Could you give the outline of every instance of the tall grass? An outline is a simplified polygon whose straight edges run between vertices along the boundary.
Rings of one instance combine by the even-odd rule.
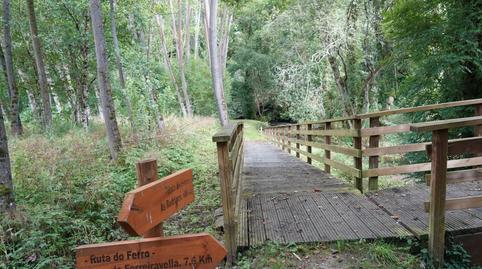
[[[142,130],[135,136],[124,131],[124,149],[118,161],[114,162],[109,159],[109,154],[103,126],[98,122],[94,122],[88,133],[78,127],[42,135],[31,133],[22,138],[10,140],[10,145],[17,209],[13,217],[2,216],[0,223],[0,268],[74,268],[75,247],[84,244],[122,240],[128,237],[117,224],[116,218],[126,192],[134,188],[136,184],[135,171],[135,164],[139,159],[154,158],[158,160],[159,176],[161,177],[183,168],[193,168],[196,201],[186,209],[173,217],[164,225],[166,234],[206,231],[214,232],[212,225],[214,221],[212,212],[220,206],[219,186],[218,182],[215,145],[210,140],[217,127],[214,120],[209,118],[180,119],[170,116],[166,121],[166,129],[160,134],[155,131]]]

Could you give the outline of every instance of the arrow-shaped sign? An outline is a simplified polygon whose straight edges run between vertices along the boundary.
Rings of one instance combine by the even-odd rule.
[[[131,235],[143,235],[148,231],[194,201],[194,192],[192,180],[192,169],[187,169],[178,172],[166,177],[138,188],[126,194],[123,204],[118,216],[118,223]]]
[[[134,269],[138,268],[159,269],[164,268],[195,269],[214,269],[223,260],[227,253],[223,245],[212,236],[206,233],[176,236],[160,238],[154,238],[89,245],[81,246],[77,248],[76,259],[77,268],[102,269]]]

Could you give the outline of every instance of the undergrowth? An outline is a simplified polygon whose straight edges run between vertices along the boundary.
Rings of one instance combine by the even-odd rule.
[[[259,247],[251,248],[244,252],[238,262],[238,267],[243,269],[258,268],[271,268],[275,269],[294,268],[401,268],[420,268],[420,260],[417,256],[410,254],[410,247],[404,243],[400,245],[383,241],[383,239],[371,242],[362,241],[354,242],[350,242],[340,241],[328,244],[296,244],[282,245],[275,243],[269,243]]]
[[[109,154],[103,126],[95,122],[88,132],[78,128],[51,133],[47,135],[26,134],[23,138],[10,140],[12,165],[17,209],[14,217],[3,217],[0,221],[0,268],[73,268],[75,249],[77,245],[123,240],[129,237],[118,226],[116,219],[125,193],[136,187],[135,164],[138,160],[149,158],[157,158],[160,178],[183,168],[193,168],[196,201],[165,223],[164,227],[166,235],[206,231],[215,234],[212,225],[214,221],[213,211],[220,206],[219,183],[217,176],[217,168],[215,144],[210,140],[217,127],[214,120],[209,118],[196,118],[191,120],[168,118],[166,129],[160,136],[154,132],[144,131],[136,136],[124,137],[124,149],[118,161],[114,162],[108,159]]]

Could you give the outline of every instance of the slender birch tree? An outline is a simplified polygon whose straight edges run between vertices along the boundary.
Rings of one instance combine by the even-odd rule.
[[[0,106],[0,214],[3,212],[12,212],[15,208],[13,188],[11,169],[7,137],[4,121],[3,110]]]
[[[191,7],[190,2],[189,0],[185,0],[186,4],[185,11],[185,42],[184,40],[185,48],[186,64],[189,66],[191,54],[191,37],[190,33],[191,15]]]
[[[52,123],[52,115],[50,98],[49,89],[45,67],[40,40],[38,36],[38,32],[37,23],[36,19],[35,12],[34,0],[27,0],[28,12],[29,18],[30,34],[32,39],[33,53],[35,58],[36,68],[38,75],[38,81],[40,89],[40,93],[42,98],[42,124],[44,129],[50,128]]]
[[[182,96],[180,90],[176,77],[175,77],[171,61],[169,55],[165,38],[165,26],[163,17],[159,14],[156,14],[156,21],[158,25],[159,30],[160,44],[161,53],[163,56],[164,64],[168,72],[169,77],[175,89],[177,99],[183,116],[186,117],[187,113],[186,107]]]
[[[115,16],[115,0],[109,0],[110,11],[111,23],[111,29],[112,33],[116,64],[118,69],[120,89],[127,107],[128,118],[132,131],[135,135],[136,131],[134,120],[133,117],[132,106],[131,101],[129,96],[126,92],[126,85],[124,72],[120,52],[119,43],[117,35],[117,30]]]
[[[217,34],[217,29],[216,25],[217,19],[217,0],[204,0],[206,1],[210,1],[210,5],[208,30],[208,40],[210,52],[211,70],[213,85],[214,94],[216,98],[218,112],[220,120],[222,126],[227,126],[229,122],[228,113],[227,107],[224,94],[223,81],[222,69],[220,65],[220,59],[218,55]]]
[[[103,115],[106,128],[110,152],[112,159],[116,160],[120,151],[122,146],[121,142],[121,138],[117,123],[114,104],[112,96],[112,91],[109,79],[106,45],[104,34],[103,23],[100,0],[91,0],[90,5],[92,22],[97,64],[97,78]]]
[[[196,61],[199,56],[199,48],[200,44],[199,41],[200,29],[201,17],[202,9],[202,5],[200,5],[196,10],[195,24],[194,27],[195,27],[194,32],[194,58]]]
[[[4,36],[5,60],[7,76],[8,90],[9,95],[10,99],[10,111],[11,131],[13,135],[17,136],[23,134],[23,129],[20,117],[20,108],[19,95],[16,82],[13,64],[12,43],[10,31],[10,0],[3,0],[3,24]]]
[[[172,30],[176,48],[176,52],[178,61],[178,66],[182,89],[183,96],[188,117],[192,117],[193,115],[192,107],[188,90],[188,83],[185,74],[184,57],[183,50],[182,27],[182,1],[178,0],[178,4],[177,6],[178,10],[177,14],[178,18],[176,24],[175,12],[172,0],[168,0],[171,15],[172,25]]]

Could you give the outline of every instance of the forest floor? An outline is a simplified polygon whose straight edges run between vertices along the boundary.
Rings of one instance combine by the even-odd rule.
[[[135,164],[140,159],[157,158],[160,177],[184,168],[193,168],[196,201],[164,223],[165,235],[205,232],[209,232],[222,241],[222,234],[214,228],[215,219],[214,211],[221,206],[219,182],[217,175],[216,147],[211,138],[219,127],[212,118],[179,119],[171,117],[166,119],[166,130],[160,135],[154,131],[144,131],[136,137],[124,135],[124,150],[118,162],[110,162],[103,125],[99,122],[94,123],[88,132],[77,128],[60,128],[50,135],[29,134],[10,141],[11,155],[17,205],[17,212],[15,218],[4,218],[0,220],[0,268],[73,268],[75,247],[84,244],[123,240],[128,238],[115,221],[125,193],[136,187]],[[368,242],[337,242],[330,244],[304,244],[280,245],[271,243],[241,251],[238,257],[237,268],[408,268],[420,268],[420,257],[410,254],[410,244],[403,242],[372,241]],[[264,140],[258,129],[264,124],[256,121],[244,121],[246,140]],[[122,133],[130,133],[124,127]]]
[[[266,268],[281,269],[285,268],[302,269],[333,269],[338,268],[342,269],[355,268],[420,268],[420,260],[418,256],[410,254],[410,245],[405,242],[395,243],[390,243],[379,240],[370,242],[363,241],[357,242],[342,242],[310,244],[294,244],[285,246],[269,243],[261,247],[252,248],[243,253],[238,263],[239,268]]]

